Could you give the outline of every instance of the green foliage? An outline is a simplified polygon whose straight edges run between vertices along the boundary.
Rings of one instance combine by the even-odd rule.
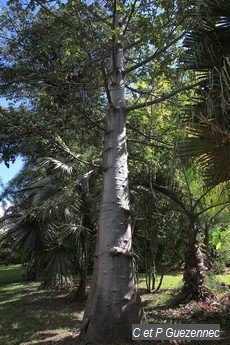
[[[228,268],[230,265],[230,255],[229,257],[230,249],[230,230],[229,226],[224,227],[224,225],[222,228],[218,227],[214,228],[211,233],[211,243],[214,248],[215,248],[217,255],[217,262],[222,263],[224,267],[226,265]]]
[[[187,67],[195,71],[198,79],[202,81],[201,85],[197,93],[197,97],[190,109],[193,120],[189,119],[189,135],[186,142],[185,155],[188,157],[196,157],[196,163],[202,167],[202,171],[208,185],[216,185],[222,182],[228,182],[230,178],[230,173],[229,168],[230,164],[229,157],[230,140],[229,127],[229,99],[229,69],[230,65],[229,58],[229,42],[230,27],[229,14],[230,6],[228,2],[224,1],[208,1],[206,0],[201,3],[199,10],[203,15],[197,23],[197,25],[187,37],[185,45],[187,48],[187,56],[186,61]]]
[[[190,105],[196,95],[192,90],[163,98],[191,81],[191,73],[186,73],[181,79],[178,69],[179,61],[184,54],[181,42],[188,28],[197,26],[196,8],[186,1],[157,1],[153,3],[143,0],[132,3],[128,1],[116,7],[116,11],[121,12],[124,18],[123,26],[114,29],[113,16],[114,8],[111,3],[69,1],[65,3],[29,2],[26,10],[22,1],[10,1],[8,12],[2,14],[1,28],[3,36],[1,40],[0,94],[10,100],[13,106],[0,110],[1,139],[0,152],[7,165],[19,153],[26,157],[25,169],[14,179],[2,196],[12,198],[14,209],[7,214],[15,247],[26,264],[29,273],[37,272],[46,286],[56,286],[80,273],[86,260],[87,268],[91,267],[96,234],[103,165],[101,161],[106,105],[110,103],[108,85],[111,55],[123,44],[126,55],[126,64],[125,68],[127,109],[134,107],[128,114],[127,121],[130,164],[130,190],[133,211],[134,245],[139,267],[150,275],[156,271],[160,273],[181,265],[183,260],[184,244],[188,215],[193,217],[201,228],[207,219],[211,219],[221,209],[213,207],[218,198],[218,191],[201,196],[206,193],[199,169],[188,169],[188,164],[181,166],[174,149],[174,144],[181,140],[183,130],[179,116],[184,105]],[[218,123],[206,123],[194,127],[191,153],[197,152],[205,169],[212,170],[221,181],[226,179],[226,174],[220,178],[215,168],[218,164],[222,176],[228,163],[227,152],[223,150],[229,138],[228,133]],[[200,33],[189,38],[190,51],[195,49],[195,61],[203,64],[203,59],[210,64],[212,51],[218,46],[216,38],[207,43]],[[224,86],[228,77],[228,59],[218,72],[213,74],[220,85]],[[229,109],[222,101],[229,96],[225,88],[222,95],[214,86],[210,93],[206,92],[203,85],[201,93],[210,96],[207,101],[213,101],[212,94],[218,91],[225,112]],[[217,31],[217,21],[205,30],[209,41]],[[165,194],[152,188],[154,184],[163,187]],[[224,51],[227,47],[221,34],[220,39]],[[228,23],[220,22],[223,31]],[[210,156],[205,155],[208,142]],[[210,146],[210,139],[216,142]],[[147,101],[152,105],[145,107]],[[199,30],[203,28],[200,22]]]
[[[228,226],[228,229],[224,235],[223,238],[223,244],[221,248],[221,252],[224,259],[224,261],[227,267],[230,267],[230,229]]]
[[[0,265],[7,265],[16,263],[20,263],[21,261],[20,255],[14,250],[12,242],[13,242],[12,238],[8,237],[5,233],[0,231]]]
[[[96,184],[97,180],[97,168],[87,171],[85,165],[73,160],[73,156],[79,158],[65,145],[66,154],[73,154],[69,157],[56,159],[52,158],[46,158],[37,163],[37,167],[32,171],[26,168],[22,173],[27,179],[27,184],[23,184],[22,190],[20,190],[20,176],[14,181],[18,183],[17,198],[11,202],[18,203],[18,209],[13,208],[13,213],[8,215],[8,230],[5,236],[7,240],[11,239],[11,244],[13,251],[17,252],[20,259],[27,264],[26,277],[30,279],[41,278],[44,287],[54,287],[61,286],[70,280],[75,280],[77,275],[81,274],[83,266],[87,271],[91,263],[95,242],[96,224],[94,214],[96,207],[92,202],[91,190],[94,195],[98,192]],[[96,188],[94,193],[92,187]]]
[[[76,142],[80,138],[82,143],[81,148],[84,153],[85,132],[88,132],[88,139],[92,134],[91,143],[102,139],[98,131],[90,131],[93,124],[102,119],[103,113],[103,106],[98,105],[96,110],[92,109],[98,104],[99,91],[98,87],[100,71],[95,69],[94,60],[91,65],[92,46],[87,38],[87,27],[81,25],[77,18],[68,14],[73,11],[74,4],[70,6],[62,6],[55,16],[41,8],[34,11],[31,3],[25,12],[20,2],[12,2],[6,16],[2,16],[1,29],[3,33],[1,40],[1,50],[2,62],[0,68],[1,81],[0,88],[1,96],[13,101],[10,108],[0,110],[0,122],[4,129],[1,135],[1,142],[0,151],[5,161],[13,160],[19,152],[34,161],[39,157],[46,157],[51,150],[54,155],[56,151],[54,142],[58,134],[66,141]],[[73,21],[70,26],[69,21]],[[12,22],[16,23],[13,27]]]

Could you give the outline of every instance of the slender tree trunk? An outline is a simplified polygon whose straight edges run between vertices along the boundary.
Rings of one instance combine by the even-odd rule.
[[[182,292],[183,298],[187,300],[194,299],[196,300],[203,299],[208,295],[204,287],[204,269],[205,271],[203,256],[199,246],[198,238],[198,229],[195,225],[194,220],[190,220],[190,224],[188,234],[186,245],[185,254],[185,263],[183,281],[184,279],[184,286]]]
[[[81,268],[80,273],[80,281],[77,290],[75,294],[75,298],[80,301],[85,299],[86,295],[86,288],[87,278],[88,268],[88,264],[84,263]]]
[[[87,237],[83,236],[82,239],[83,256],[82,258],[80,267],[78,268],[80,277],[80,281],[77,290],[75,294],[76,299],[80,300],[84,300],[86,296],[87,279],[90,261],[91,261],[94,253],[95,249],[93,242]],[[81,206],[81,211],[83,215],[82,221],[82,225],[89,230],[92,237],[96,234],[96,229],[94,224],[92,220],[91,210],[91,206],[92,208],[89,189],[89,180],[86,181],[87,185],[83,189],[81,197],[82,201]]]
[[[35,266],[33,262],[32,264],[28,263],[26,267],[26,270],[24,276],[24,280],[29,282],[32,281],[37,281],[38,277],[38,274],[36,266]]]
[[[209,236],[210,231],[208,230],[210,230],[208,224],[205,224],[204,231],[204,236],[205,234],[204,239],[204,244],[206,248],[207,251],[211,250],[210,249],[210,234]]]
[[[109,344],[109,339],[117,340],[127,339],[131,339],[131,329],[133,323],[140,323],[145,320],[138,291],[135,274],[132,253],[132,234],[130,222],[130,209],[129,200],[128,177],[126,131],[126,113],[124,95],[124,81],[123,77],[124,65],[123,47],[114,45],[111,61],[111,69],[108,82],[110,96],[108,113],[106,120],[106,129],[104,145],[104,158],[103,191],[100,213],[96,255],[91,289],[87,302],[82,328],[82,332],[85,336],[86,341],[98,344],[106,343]],[[117,15],[116,22],[116,27],[119,27],[119,19]]]
[[[151,274],[149,264],[149,259],[148,242],[147,237],[146,235],[145,242],[145,275],[146,287],[147,293],[150,293],[151,291]]]
[[[152,274],[152,290],[155,290],[156,278],[156,272],[154,268],[154,272]]]
[[[164,273],[162,273],[160,279],[159,283],[155,291],[157,292],[160,288],[162,284],[164,276]]]

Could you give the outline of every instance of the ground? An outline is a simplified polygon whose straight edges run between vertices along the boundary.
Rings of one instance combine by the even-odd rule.
[[[84,308],[84,302],[77,302],[69,292],[63,291],[56,292],[46,291],[39,288],[40,283],[23,283],[22,276],[23,271],[21,266],[0,266],[0,345],[71,345],[80,343],[78,336]],[[210,301],[209,303],[191,303],[184,305],[170,306],[171,302],[175,300],[181,281],[182,276],[179,274],[169,275],[165,276],[161,290],[157,293],[153,294],[146,294],[144,288],[144,278],[140,278],[139,283],[141,290],[143,305],[147,315],[149,323],[167,323],[171,322],[180,323],[220,323],[222,331],[222,340],[215,342],[219,345],[225,345],[229,344],[230,333],[228,333],[230,296],[226,288],[226,286],[219,284],[219,291],[216,297],[217,302]],[[218,276],[218,280],[230,285],[230,274]],[[156,342],[144,342],[144,344],[152,344],[157,345]],[[214,345],[214,341],[208,341],[207,344]],[[133,344],[139,344],[136,340]],[[202,345],[206,343],[202,341]]]

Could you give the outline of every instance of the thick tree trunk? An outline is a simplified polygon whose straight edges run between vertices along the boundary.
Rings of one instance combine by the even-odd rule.
[[[133,323],[140,323],[144,321],[144,316],[138,291],[132,255],[132,234],[130,222],[130,214],[128,178],[126,130],[126,114],[124,96],[124,92],[123,65],[124,61],[123,50],[120,46],[115,46],[111,60],[111,71],[108,82],[109,92],[109,108],[106,120],[106,129],[104,147],[104,158],[103,191],[100,213],[96,255],[91,289],[87,302],[82,328],[82,332],[85,336],[86,341],[98,344],[106,343],[109,344],[109,339],[117,340],[127,339],[131,339],[131,329]]]
[[[199,246],[198,237],[197,239],[198,233],[198,229],[195,225],[193,220],[191,220],[186,244],[185,257],[185,263],[183,281],[184,279],[184,286],[182,291],[182,295],[185,300],[193,300],[191,299],[198,300],[203,299],[207,296],[207,292],[204,286],[204,273],[205,269],[203,257],[202,253]]]

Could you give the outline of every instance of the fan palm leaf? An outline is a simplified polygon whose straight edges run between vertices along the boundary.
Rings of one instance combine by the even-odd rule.
[[[97,181],[98,175],[94,170],[86,171],[80,163],[73,160],[67,152],[68,158],[57,158],[47,157],[39,161],[36,169],[38,173],[33,172],[33,176],[38,179],[32,182],[32,177],[28,179],[29,183],[18,193],[23,201],[23,204],[19,205],[18,212],[24,211],[17,221],[12,219],[13,224],[11,232],[14,239],[15,248],[21,252],[25,262],[29,263],[28,268],[38,271],[44,287],[54,287],[61,286],[81,273],[83,265],[87,270],[94,249],[96,226],[91,214],[92,202],[92,197],[89,191],[94,189]]]
[[[230,113],[230,48],[229,44],[230,36],[230,2],[221,0],[204,0],[200,8],[200,19],[197,26],[188,36],[185,43],[187,50],[187,58],[185,62],[189,68],[195,70],[197,76],[204,81],[198,91],[198,102],[190,108],[192,115],[193,121],[189,123],[188,130],[188,135],[185,146],[180,145],[181,153],[187,157],[194,157],[203,170],[206,181],[210,184],[214,185],[230,180],[230,129],[229,125]]]
[[[43,225],[40,221],[35,215],[29,214],[24,214],[13,224],[9,230],[9,234],[13,236],[14,244],[15,249],[22,253],[22,255],[25,261],[30,260],[36,256],[38,252],[42,250],[44,238],[44,232]]]

